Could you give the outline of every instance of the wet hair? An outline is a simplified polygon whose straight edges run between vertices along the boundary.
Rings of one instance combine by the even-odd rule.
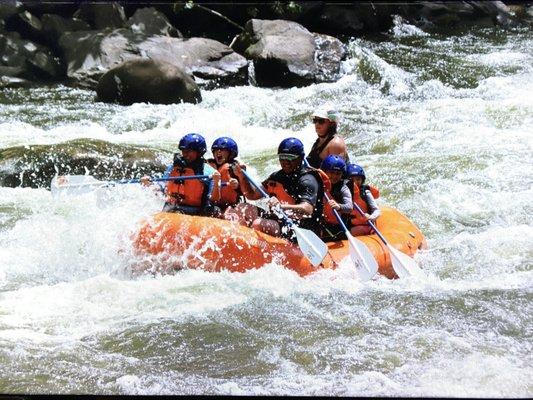
[[[330,120],[328,125],[327,136],[335,135],[337,132],[337,123]]]

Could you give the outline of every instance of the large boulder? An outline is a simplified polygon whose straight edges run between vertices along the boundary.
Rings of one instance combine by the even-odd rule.
[[[106,102],[117,102],[124,105],[130,105],[134,103],[143,102],[162,104],[169,104],[182,102],[197,103],[201,101],[200,90],[192,78],[182,69],[172,64],[159,60],[137,58],[125,62],[105,73],[101,78],[96,89],[99,100]]]
[[[67,75],[75,85],[95,88],[101,76],[110,69],[130,59],[141,57],[161,60],[183,69],[188,73],[207,80],[213,80],[217,83],[228,84],[245,83],[247,78],[247,60],[222,43],[207,38],[198,38],[184,39],[158,35],[154,36],[133,33],[130,29],[118,29],[114,30],[67,32],[61,37],[59,42],[67,68]]]
[[[140,53],[154,59],[160,59],[179,67],[198,78],[208,82],[202,82],[209,86],[209,81],[214,85],[238,85],[247,83],[247,71],[248,61],[242,56],[223,43],[207,38],[199,38],[179,39],[160,36],[152,36],[137,45]]]
[[[170,158],[170,154],[143,147],[112,144],[104,141],[89,139],[79,139],[51,145],[36,145],[12,147],[0,150],[0,186],[15,187],[50,187],[50,182],[54,175],[84,175],[88,172],[97,179],[127,179],[139,177],[143,175],[152,175],[163,172],[166,168],[163,158]]]
[[[330,36],[314,34],[299,24],[291,21],[279,20],[264,20],[252,19],[246,23],[244,32],[236,37],[231,47],[253,61],[255,80],[256,85],[269,87],[278,86],[286,87],[307,85],[313,83],[333,80],[340,68],[340,62],[346,53],[344,46],[338,39]]]
[[[46,47],[21,38],[17,33],[0,34],[0,53],[2,57],[0,61],[0,76],[8,76],[30,80],[55,80],[64,76],[63,72],[63,68],[59,59]]]
[[[17,14],[21,11],[22,5],[23,4],[19,1],[13,0],[4,0],[0,1],[0,20],[8,19],[13,16]]]
[[[181,33],[177,29],[172,26],[164,14],[158,11],[153,7],[137,9],[133,16],[129,18],[125,25],[125,26],[129,28],[135,33],[141,33],[148,36],[155,35],[178,37],[183,37]]]
[[[32,14],[28,11],[24,11],[17,14],[11,16],[10,18],[6,19],[5,28],[9,31],[14,31],[20,34],[23,38],[35,41],[41,41],[43,34],[43,29],[42,24],[39,18]]]

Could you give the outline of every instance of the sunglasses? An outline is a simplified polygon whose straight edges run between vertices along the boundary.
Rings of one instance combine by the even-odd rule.
[[[322,124],[326,122],[326,119],[322,118],[313,118],[312,121],[314,124]]]
[[[285,154],[281,153],[283,154],[278,154],[278,157],[280,161],[284,160],[289,161],[293,161],[299,158],[300,157],[299,155],[289,154]]]

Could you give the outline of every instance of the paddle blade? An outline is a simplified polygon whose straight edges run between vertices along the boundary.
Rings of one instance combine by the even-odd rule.
[[[376,260],[365,244],[355,238],[347,232],[347,235],[349,243],[349,247],[350,257],[356,268],[356,270],[362,281],[367,281],[371,279],[375,276],[378,271],[378,265]]]
[[[310,261],[312,265],[316,267],[320,265],[327,254],[328,248],[326,244],[313,232],[309,230],[293,226],[292,228],[296,235],[299,247],[306,258]]]
[[[62,194],[77,195],[87,193],[94,190],[94,188],[105,185],[107,182],[100,181],[89,175],[65,175],[63,176],[54,176],[51,182],[51,188],[52,196],[56,197]]]
[[[390,253],[392,265],[394,270],[399,278],[406,278],[412,276],[424,276],[423,271],[419,268],[414,259],[390,245],[387,245]]]

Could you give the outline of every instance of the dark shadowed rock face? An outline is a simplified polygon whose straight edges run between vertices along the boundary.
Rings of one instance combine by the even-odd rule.
[[[201,101],[200,90],[190,75],[180,68],[161,60],[144,59],[139,58],[127,61],[104,74],[101,78],[96,89],[99,100],[106,102],[116,102],[125,105],[141,102],[160,104],[169,104],[182,102],[197,103]]]
[[[90,28],[87,22],[73,18],[65,18],[58,15],[50,14],[44,14],[41,18],[43,32],[46,36],[46,41],[49,45],[57,47],[57,42],[61,36],[66,32],[89,30]]]
[[[112,144],[104,141],[87,139],[78,139],[63,143],[51,145],[19,146],[0,150],[0,186],[13,187],[44,187],[49,188],[51,180],[56,173],[60,175],[84,175],[88,172],[96,178],[104,180],[137,178],[143,175],[152,175],[163,172],[166,167],[162,160],[163,156],[170,156],[148,148]]]
[[[107,3],[103,2],[93,2],[81,3],[79,10],[73,15],[76,17],[85,20],[93,27],[97,29],[114,28],[118,28],[123,27],[126,20],[124,9],[118,2]]]
[[[63,76],[63,68],[58,58],[47,48],[43,46],[21,38],[17,33],[0,33],[0,54],[2,58],[0,68],[0,75],[14,77],[31,80],[53,80]]]
[[[293,86],[302,86],[317,82],[334,80],[339,70],[341,60],[346,54],[343,44],[337,39],[330,36],[313,34],[299,24],[291,21],[277,20],[262,20],[252,19],[245,24],[245,32],[235,38],[232,47],[253,61],[256,85],[269,87],[276,86],[288,87]]]

